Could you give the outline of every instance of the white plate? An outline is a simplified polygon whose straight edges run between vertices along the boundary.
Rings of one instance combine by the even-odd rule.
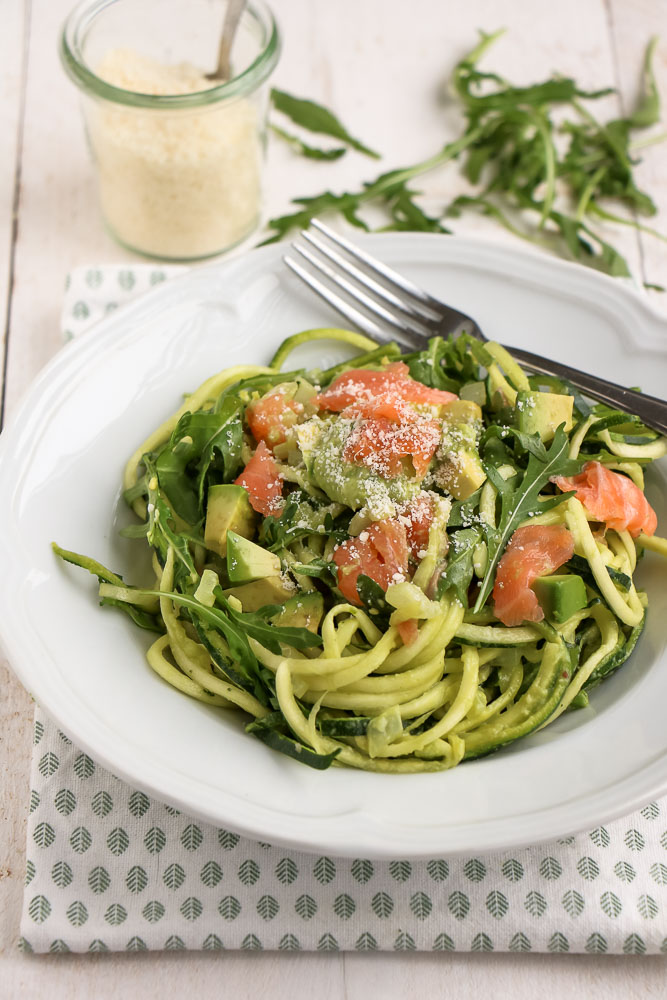
[[[332,318],[281,264],[282,247],[269,247],[228,262],[196,269],[153,291],[62,350],[37,379],[0,443],[0,594],[3,636],[10,662],[29,691],[75,742],[115,774],[185,811],[259,839],[314,850],[374,857],[421,856],[498,850],[562,836],[628,812],[667,790],[667,660],[665,648],[667,601],[663,563],[648,553],[639,575],[651,599],[647,629],[628,664],[592,695],[590,708],[564,716],[546,730],[491,757],[443,773],[408,776],[377,775],[336,768],[321,773],[286,759],[245,734],[240,719],[190,700],[159,680],[144,662],[145,637],[123,615],[97,606],[95,581],[51,555],[50,541],[93,556],[130,578],[135,561],[131,543],[117,537],[118,525],[125,517],[118,490],[125,458],[179,403],[182,395],[219,368],[245,361],[266,362],[282,338],[303,328],[331,324]],[[363,244],[440,297],[475,316],[489,337],[541,352],[660,395],[667,377],[666,324],[641,298],[610,278],[547,258],[463,238],[406,234],[369,237]],[[651,471],[647,493],[667,528],[665,463]],[[309,348],[308,363],[329,363],[341,356],[322,342]]]

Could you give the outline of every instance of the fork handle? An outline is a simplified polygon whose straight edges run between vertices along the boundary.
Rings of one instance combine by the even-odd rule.
[[[540,356],[521,349],[510,347],[509,352],[518,362],[537,373],[565,379],[582,392],[602,402],[629,413],[638,415],[645,425],[663,434],[667,434],[667,401],[635,391],[599,377],[584,372],[556,361],[548,360]]]

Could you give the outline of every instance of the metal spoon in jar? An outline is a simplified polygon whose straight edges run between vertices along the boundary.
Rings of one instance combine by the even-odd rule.
[[[246,4],[246,0],[229,0],[226,10],[218,52],[218,61],[216,69],[213,73],[206,74],[206,79],[225,81],[230,79],[231,74],[230,59],[233,42],[240,19]]]

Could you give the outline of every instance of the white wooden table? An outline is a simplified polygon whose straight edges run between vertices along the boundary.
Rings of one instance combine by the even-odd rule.
[[[494,51],[489,63],[520,83],[531,83],[558,69],[591,89],[613,83],[619,95],[607,99],[605,111],[613,114],[632,106],[644,46],[651,34],[664,34],[655,67],[667,102],[667,6],[664,0],[413,0],[272,0],[284,37],[284,51],[274,80],[289,92],[318,99],[335,108],[353,133],[384,153],[386,168],[418,161],[457,133],[460,122],[452,104],[438,104],[438,89],[456,60],[473,45],[478,27],[490,31],[505,25],[510,31]],[[667,996],[667,970],[662,959],[525,955],[403,954],[397,955],[177,954],[23,957],[16,949],[22,890],[33,703],[0,659],[0,689],[3,693],[0,744],[1,790],[0,937],[3,948],[0,997],[90,998],[199,996],[351,998],[470,995],[556,998],[566,994],[589,998]],[[2,398],[5,421],[34,375],[60,347],[59,312],[65,275],[74,265],[133,259],[107,237],[101,222],[74,89],[59,68],[56,36],[72,0],[0,0],[0,286]],[[332,165],[310,164],[277,147],[271,150],[267,187],[267,215],[285,210],[289,198],[331,187],[334,191],[373,175],[375,166],[357,155]],[[667,245],[628,229],[613,235],[640,279],[667,284]],[[654,224],[667,233],[667,146],[648,147],[637,175],[662,209]],[[437,202],[458,191],[457,168],[452,166],[419,183]],[[484,232],[496,240],[507,238],[490,222],[472,217],[457,224],[460,232]],[[667,294],[656,303],[667,311]]]

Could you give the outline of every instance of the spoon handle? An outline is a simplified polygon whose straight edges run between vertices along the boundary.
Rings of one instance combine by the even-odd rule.
[[[237,27],[247,0],[229,0],[226,8],[218,54],[218,60],[215,77],[225,80],[230,79],[231,74],[230,55]]]

